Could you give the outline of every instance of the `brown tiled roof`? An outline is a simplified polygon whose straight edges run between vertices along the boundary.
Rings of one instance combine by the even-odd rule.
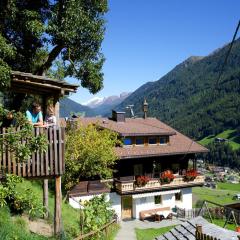
[[[100,118],[97,117],[93,118],[80,118],[79,121],[83,124],[88,124],[92,123],[97,124],[102,127],[105,128],[109,129],[116,132],[121,136],[134,136],[165,135],[173,135],[175,134],[175,130],[170,128],[165,124],[155,118],[149,118],[145,119],[141,118],[127,118],[126,117],[125,122],[118,122],[111,120],[107,118]]]
[[[86,195],[91,195],[95,194],[106,193],[110,192],[110,187],[108,187],[105,183],[98,181],[82,181],[75,185],[72,190],[68,192],[69,197],[79,196]]]
[[[176,135],[170,136],[170,142],[171,143],[162,145],[134,146],[117,147],[116,152],[120,159],[134,158],[143,157],[152,157],[156,156],[173,155],[181,154],[200,153],[209,152],[206,148],[187,137],[182,134],[176,131]]]
[[[198,153],[209,152],[206,148],[184,135],[162,122],[155,118],[146,118],[148,119],[138,118],[133,119],[127,117],[125,122],[116,122],[112,120],[105,118],[94,118],[79,118],[78,120],[81,124],[85,125],[90,124],[97,124],[104,128],[112,130],[118,133],[122,136],[131,136],[168,135],[170,139],[169,144],[159,145],[132,146],[116,147],[116,152],[119,158],[122,159],[144,157],[149,157],[169,155],[186,154],[194,153]]]

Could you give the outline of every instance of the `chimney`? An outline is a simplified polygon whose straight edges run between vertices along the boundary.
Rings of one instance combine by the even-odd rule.
[[[148,108],[148,104],[146,100],[147,99],[144,99],[143,108],[144,115],[144,119],[148,118],[147,117]]]
[[[125,112],[118,112],[114,110],[112,110],[112,120],[116,121],[117,122],[125,122]]]

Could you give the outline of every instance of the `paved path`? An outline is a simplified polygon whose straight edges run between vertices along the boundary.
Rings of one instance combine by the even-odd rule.
[[[120,223],[120,227],[121,227],[115,239],[116,240],[136,240],[135,228],[145,229],[150,228],[159,228],[174,225],[180,224],[182,222],[178,220],[173,219],[175,220],[164,220],[160,222],[143,221],[137,220],[121,221]]]

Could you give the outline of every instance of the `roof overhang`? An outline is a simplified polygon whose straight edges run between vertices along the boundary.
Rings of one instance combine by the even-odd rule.
[[[176,132],[173,131],[169,132],[171,131],[167,132],[167,131],[165,132],[156,132],[148,133],[150,132],[146,133],[147,132],[141,133],[142,132],[134,133],[126,133],[118,132],[120,136],[125,137],[143,136],[171,136],[176,135]]]
[[[135,155],[136,154],[129,155],[131,154],[127,155],[123,155],[117,154],[120,160],[123,159],[128,159],[145,158],[157,157],[166,156],[183,155],[195,154],[202,153],[206,153],[209,151],[201,150],[203,151],[199,151],[197,152],[195,151],[181,152],[159,153],[154,154],[154,153],[143,154]]]
[[[45,76],[33,75],[35,74],[21,72],[17,71],[12,71],[11,74],[12,78],[11,83],[10,90],[14,92],[21,93],[26,93],[42,95],[58,96],[58,97],[62,96],[67,95],[71,92],[76,92],[78,87],[78,85],[67,83],[66,81],[49,78]]]

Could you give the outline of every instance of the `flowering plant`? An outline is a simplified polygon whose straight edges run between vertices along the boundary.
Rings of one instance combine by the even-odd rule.
[[[135,183],[138,187],[142,187],[146,185],[150,180],[150,178],[146,176],[137,176],[136,178],[136,182]]]
[[[189,169],[191,170],[187,170],[185,175],[184,178],[185,181],[193,181],[198,175],[197,171],[193,169]]]
[[[172,171],[168,170],[167,170],[163,172],[162,172],[160,176],[160,180],[162,184],[167,183],[168,183],[172,182],[175,177],[174,176]]]

